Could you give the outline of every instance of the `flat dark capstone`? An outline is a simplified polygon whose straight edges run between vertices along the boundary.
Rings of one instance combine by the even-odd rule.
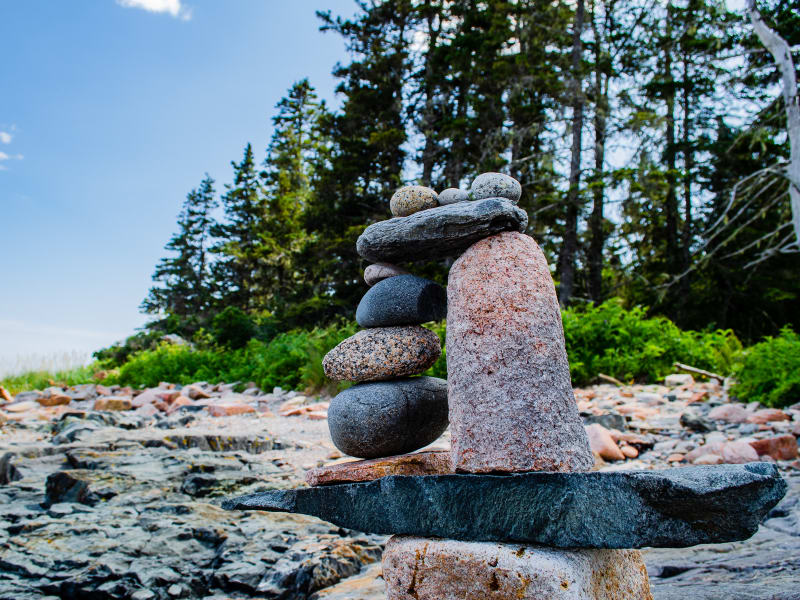
[[[418,212],[409,216],[393,218],[370,225],[357,240],[357,250],[359,255],[372,262],[388,262],[392,263],[421,260],[434,260],[460,254],[475,242],[503,231],[524,231],[527,226],[528,218],[526,212],[504,198],[489,198],[478,201],[460,202]]]
[[[509,475],[464,475],[390,476],[369,482],[284,490],[274,490],[224,501],[223,509],[280,511],[313,515],[340,526],[369,533],[414,535],[465,540],[520,542],[567,548],[610,548],[679,547],[744,540],[754,535],[762,518],[784,496],[787,487],[774,464],[752,463],[743,465],[698,466],[654,471],[563,473],[538,472]]]

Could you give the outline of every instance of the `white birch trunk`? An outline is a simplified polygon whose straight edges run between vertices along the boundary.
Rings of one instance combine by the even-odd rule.
[[[754,0],[747,0],[747,11],[756,33],[760,41],[771,54],[780,72],[783,84],[783,95],[787,120],[787,130],[790,146],[790,159],[786,174],[790,182],[790,196],[792,219],[795,235],[795,242],[800,248],[800,103],[794,66],[790,48],[787,42],[780,36],[766,25],[757,8]]]

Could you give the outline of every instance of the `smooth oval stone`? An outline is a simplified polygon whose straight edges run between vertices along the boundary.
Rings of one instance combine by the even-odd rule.
[[[328,413],[328,424],[333,443],[342,453],[361,458],[375,458],[402,454],[419,449],[435,441],[446,430],[448,422],[447,381],[437,378],[424,376],[383,382],[361,383],[341,392],[331,401]]]
[[[468,201],[470,197],[467,191],[456,188],[448,188],[439,193],[438,198],[439,204],[443,206],[460,202]]]
[[[417,325],[422,323],[444,319],[447,312],[446,292],[438,283],[409,274],[396,276],[380,281],[367,291],[357,307],[356,320],[361,327],[385,327],[403,325]]]
[[[364,279],[367,284],[371,286],[381,281],[390,277],[406,274],[408,274],[408,271],[390,263],[376,263],[368,266],[365,270],[364,275]]]
[[[419,260],[435,260],[459,254],[476,242],[491,235],[504,231],[524,231],[528,223],[527,213],[504,198],[492,198],[473,202],[460,202],[423,211],[407,217],[399,217],[379,222],[368,226],[356,242],[359,255],[372,262],[385,262],[394,263]]]
[[[473,182],[471,186],[470,194],[473,200],[478,200],[498,197],[507,199],[516,204],[520,199],[522,190],[521,185],[517,180],[507,175],[493,172],[480,174]]]
[[[396,191],[393,195],[390,201],[390,208],[393,215],[399,217],[407,216],[423,210],[430,209],[438,206],[438,198],[436,193],[433,189],[422,186],[405,186]]]
[[[559,304],[548,264],[543,253],[532,237],[516,232],[505,232],[480,241],[468,249],[451,267],[448,282],[448,307],[446,341],[452,443],[451,458],[456,472],[587,471],[594,465],[593,454],[573,395]]]
[[[432,366],[441,354],[440,340],[434,331],[418,326],[403,326],[368,329],[361,331],[343,341],[329,352],[323,360],[323,368],[327,377],[335,381],[376,381],[419,374]]]

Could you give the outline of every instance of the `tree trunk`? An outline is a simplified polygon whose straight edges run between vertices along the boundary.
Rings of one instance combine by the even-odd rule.
[[[601,64],[603,60],[602,51],[593,9],[592,20],[595,42],[595,78],[596,98],[594,114],[595,149],[595,170],[593,186],[593,207],[589,222],[591,238],[588,256],[589,277],[588,285],[590,298],[596,303],[602,302],[602,283],[603,251],[605,238],[604,231],[604,160],[607,131],[607,120],[609,103],[608,92],[608,74],[604,75]]]
[[[800,248],[800,99],[798,92],[795,69],[790,48],[787,42],[774,31],[768,27],[762,18],[756,6],[755,0],[747,0],[747,11],[756,33],[759,39],[772,56],[779,70],[783,85],[782,91],[787,121],[787,131],[790,147],[790,160],[786,172],[790,184],[789,188],[793,227],[795,234],[795,244]]]
[[[675,119],[675,84],[672,72],[672,31],[673,10],[671,2],[667,8],[666,39],[664,53],[664,76],[665,80],[664,89],[666,108],[666,136],[665,158],[667,170],[666,178],[668,187],[665,202],[666,237],[667,247],[667,262],[669,266],[669,271],[674,274],[678,272],[680,264],[678,242],[678,230],[676,182],[675,174],[676,170]]]
[[[694,156],[691,138],[691,98],[692,88],[691,84],[688,57],[684,55],[683,60],[682,105],[683,116],[682,149],[684,166],[683,185],[684,207],[684,217],[681,242],[680,271],[685,273],[688,269],[691,261],[692,227],[693,220],[692,211],[692,184],[694,164]],[[679,303],[681,307],[686,303],[689,297],[689,275],[681,279],[680,285]]]
[[[436,161],[437,147],[435,130],[436,126],[436,117],[434,113],[435,86],[437,85],[437,78],[434,72],[434,51],[438,42],[439,28],[434,27],[436,12],[428,1],[425,5],[428,40],[428,48],[425,54],[425,71],[424,75],[425,95],[425,110],[422,122],[422,127],[425,143],[422,154],[423,169],[422,173],[421,184],[425,186],[431,186],[433,170]]]
[[[571,58],[573,97],[572,141],[568,196],[564,235],[559,264],[560,277],[559,302],[563,307],[568,304],[574,292],[575,272],[575,256],[577,252],[579,205],[578,197],[580,178],[583,122],[583,98],[581,82],[580,66],[582,51],[582,41],[581,36],[584,24],[584,0],[577,0],[576,7]]]

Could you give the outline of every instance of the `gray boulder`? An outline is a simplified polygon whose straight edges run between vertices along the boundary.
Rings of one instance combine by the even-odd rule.
[[[441,379],[423,376],[389,381],[359,384],[345,390],[333,399],[328,410],[328,423],[332,441],[337,448],[346,454],[362,458],[376,458],[412,452],[433,442],[444,432],[448,423],[447,382]]]

